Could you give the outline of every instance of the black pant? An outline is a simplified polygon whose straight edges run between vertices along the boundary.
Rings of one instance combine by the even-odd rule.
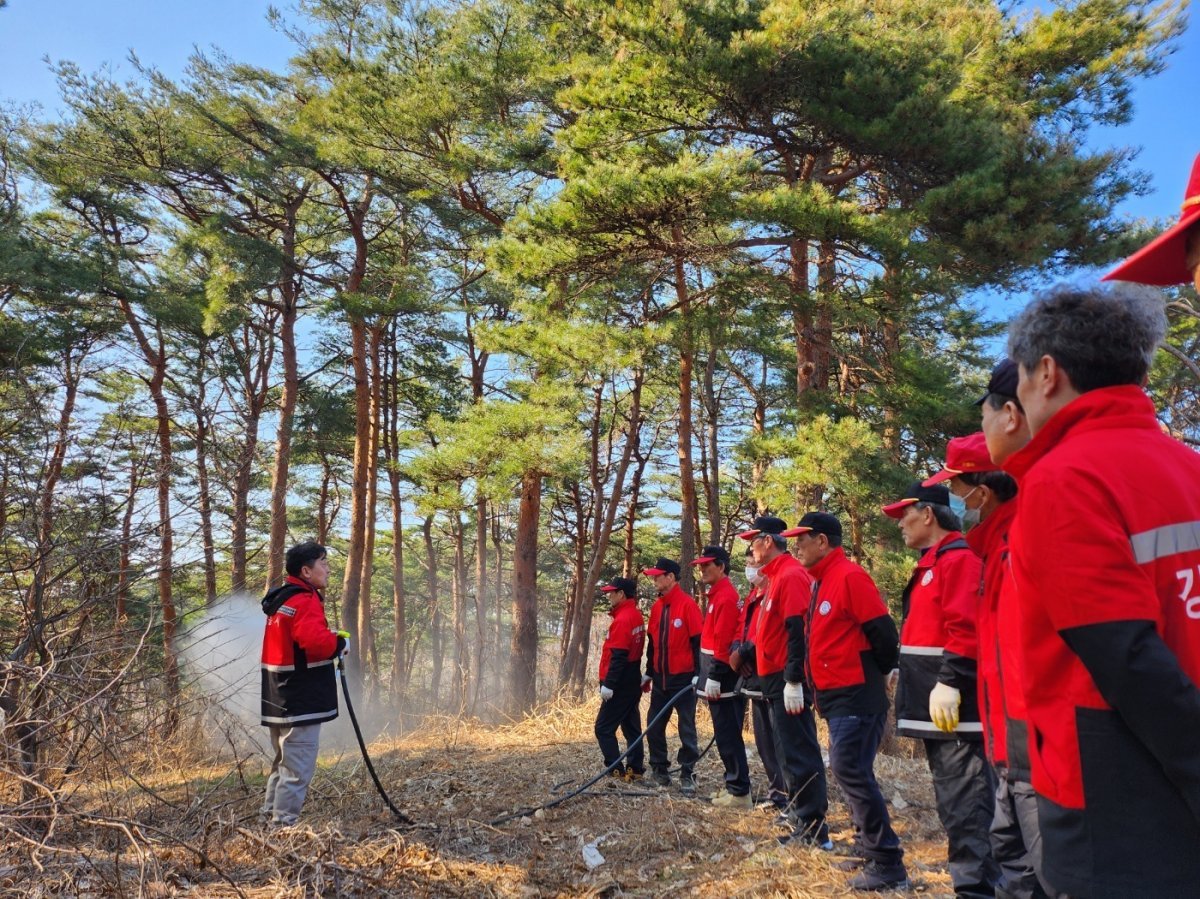
[[[610,700],[601,702],[595,723],[594,732],[604,759],[605,766],[611,765],[621,755],[616,733],[619,727],[625,739],[627,749],[641,733],[640,704],[641,693],[640,676],[630,683],[619,684]],[[644,773],[644,746],[640,741],[629,753],[624,762],[614,770],[623,772],[626,766],[636,773]]]
[[[938,814],[947,835],[949,868],[956,897],[993,897],[999,872],[991,853],[989,831],[994,812],[995,781],[992,768],[985,758],[981,741],[925,739],[924,744],[933,782]]]
[[[745,697],[735,696],[708,702],[713,724],[716,745],[725,769],[725,784],[727,792],[736,796],[744,796],[750,792],[750,777],[744,741],[742,734],[745,712]]]
[[[903,854],[899,839],[892,828],[886,805],[873,771],[874,760],[886,725],[886,712],[873,715],[832,717],[827,720],[830,739],[830,767],[846,798],[852,820],[858,829],[864,854],[871,859],[888,866],[902,863]]]
[[[828,829],[825,822],[828,806],[826,775],[812,710],[808,703],[800,714],[788,715],[783,700],[783,674],[762,676],[764,694],[770,701],[776,754],[782,768],[787,786],[789,807],[788,814],[797,831],[802,831],[806,838],[822,843],[828,839]]]
[[[1009,772],[1003,768],[996,768],[997,782],[994,816],[990,833],[993,856],[1000,869],[1000,879],[996,887],[996,896],[1005,899],[1045,899],[1049,894],[1037,877],[1041,866],[1041,839],[1037,813],[1036,794],[1030,784],[1010,779]]]
[[[692,675],[688,675],[677,680],[669,680],[665,691],[657,678],[653,683],[647,721],[651,721],[673,696],[685,687],[690,688],[658,722],[646,728],[646,741],[649,747],[650,764],[653,770],[666,772],[669,767],[666,739],[666,727],[673,713],[676,718],[681,745],[677,757],[681,770],[686,773],[691,772],[699,757],[695,717],[697,697],[691,686]]]
[[[768,784],[768,798],[781,807],[786,806],[788,800],[786,783],[775,750],[774,730],[771,721],[771,709],[769,700],[756,698],[752,700],[752,722],[756,747],[766,775]]]

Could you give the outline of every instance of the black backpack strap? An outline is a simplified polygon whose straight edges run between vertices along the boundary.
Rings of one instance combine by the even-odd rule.
[[[261,602],[262,610],[268,617],[276,613],[287,600],[300,593],[306,592],[304,589],[293,584],[286,584],[268,593]]]
[[[970,546],[962,537],[949,543],[938,549],[936,556],[937,559],[949,551],[960,550],[969,550]]]

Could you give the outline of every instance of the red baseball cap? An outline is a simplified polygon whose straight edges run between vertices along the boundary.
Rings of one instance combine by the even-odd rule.
[[[903,517],[906,507],[921,502],[949,506],[949,491],[945,486],[937,485],[930,487],[923,486],[921,482],[914,482],[906,491],[903,498],[882,507],[882,511],[889,517],[897,520]]]
[[[991,460],[983,432],[977,432],[968,436],[954,438],[948,442],[946,453],[946,460],[942,470],[922,482],[922,487],[929,487],[967,472],[994,471],[999,467]]]
[[[1101,280],[1120,280],[1160,286],[1191,283],[1193,275],[1186,265],[1187,233],[1191,226],[1200,222],[1200,155],[1196,155],[1181,210],[1180,220],[1172,227],[1134,253],[1105,276]]]

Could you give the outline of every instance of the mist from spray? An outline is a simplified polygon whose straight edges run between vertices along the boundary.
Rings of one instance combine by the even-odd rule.
[[[268,729],[260,725],[261,681],[261,648],[266,617],[261,610],[260,597],[239,593],[222,597],[190,619],[180,639],[180,657],[193,690],[202,694],[207,706],[206,732],[210,733],[215,748],[232,744],[239,752],[253,746],[269,751]],[[323,726],[321,732],[321,750],[342,749],[354,745],[354,737],[344,707],[338,719]]]

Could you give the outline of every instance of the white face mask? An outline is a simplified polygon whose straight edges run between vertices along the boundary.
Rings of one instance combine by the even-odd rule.
[[[744,570],[747,581],[751,584],[757,584],[759,576],[759,568],[750,566],[746,566]]]

